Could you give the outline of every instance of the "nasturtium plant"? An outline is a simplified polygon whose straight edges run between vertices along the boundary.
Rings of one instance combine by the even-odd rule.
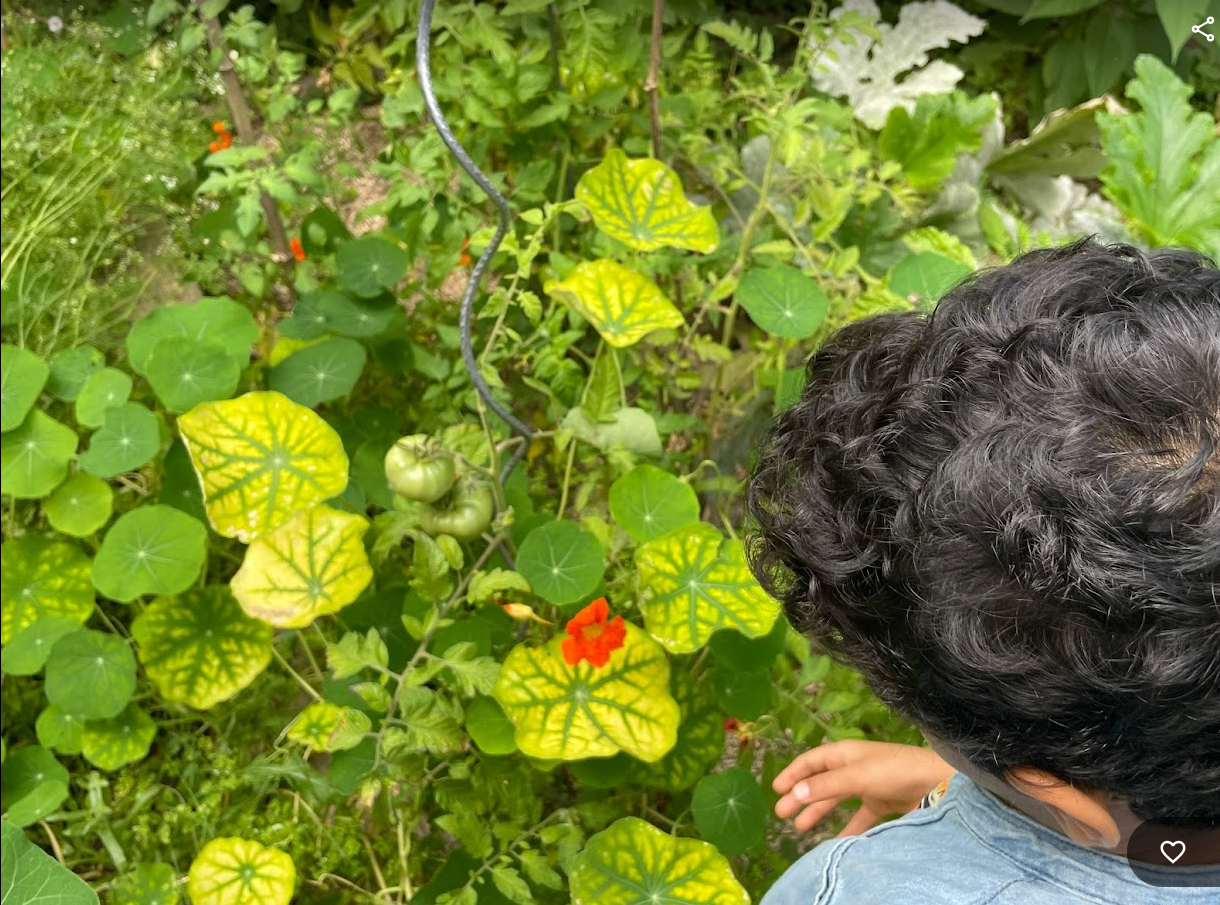
[[[472,700],[465,710],[465,726],[473,742],[482,753],[494,756],[502,756],[511,754],[517,750],[513,725],[498,702],[493,697],[481,696]]]
[[[176,905],[180,900],[178,885],[178,875],[173,866],[162,862],[136,863],[129,872],[122,875],[114,883],[110,891],[111,905]]]
[[[268,382],[270,389],[281,393],[303,406],[312,407],[348,394],[353,389],[365,365],[366,353],[363,345],[352,339],[341,337],[332,337],[294,352],[270,371]]]
[[[218,339],[194,340],[181,335],[160,340],[154,347],[145,365],[146,376],[158,398],[172,412],[180,413],[188,411],[199,403],[230,398],[237,389],[243,362],[231,355],[223,342]]]
[[[362,540],[369,522],[361,516],[320,505],[296,512],[286,523],[251,543],[241,567],[231,581],[232,592],[247,615],[281,628],[304,628],[323,615],[337,612],[354,601],[372,580],[372,572]]]
[[[174,594],[184,591],[196,581],[206,560],[207,531],[198,520],[170,506],[152,505],[132,510],[121,516],[106,533],[92,565],[92,580],[97,590],[110,599],[125,603],[147,594]]]
[[[35,724],[36,734],[39,744],[47,747],[62,755],[73,755],[80,754],[82,750],[85,720],[68,713],[55,705],[48,705],[39,715]]]
[[[136,661],[129,645],[120,636],[89,629],[81,629],[56,641],[46,664],[45,690],[48,701],[67,713],[84,720],[110,719],[121,713],[134,694],[136,686]]]
[[[87,537],[98,531],[110,518],[113,508],[114,493],[109,484],[90,474],[79,472],[70,476],[52,492],[42,505],[43,511],[52,527],[61,534],[76,537]]]
[[[28,839],[17,821],[10,818],[0,823],[0,902],[4,905],[98,905],[98,896],[87,883]]]
[[[0,767],[0,803],[5,813],[5,825],[27,826],[54,812],[68,796],[69,774],[49,750],[39,746],[26,746],[8,756]],[[4,883],[12,882],[6,870]]]
[[[888,276],[888,288],[909,301],[927,306],[936,302],[957,282],[971,272],[973,268],[933,252],[922,252],[903,257],[891,269]]]
[[[572,864],[569,874],[573,902],[603,905],[654,905],[661,902],[671,905],[749,905],[750,897],[734,876],[730,863],[713,845],[694,839],[673,837],[637,817],[624,817],[591,838]]]
[[[558,605],[573,604],[585,598],[595,590],[605,570],[605,558],[596,536],[569,520],[553,520],[533,529],[521,543],[516,567],[536,594],[551,603]]]
[[[731,767],[723,771],[705,776],[697,785],[693,794],[691,807],[696,826],[703,838],[714,845],[725,855],[735,855],[746,851],[761,841],[766,827],[768,810],[764,795],[757,779],[747,770],[740,767]]]
[[[345,750],[356,747],[371,729],[371,722],[368,715],[357,709],[336,704],[326,701],[320,701],[308,705],[290,724],[287,731],[288,740],[304,745],[315,751],[332,752]]]
[[[661,162],[651,159],[630,160],[621,149],[610,149],[600,164],[586,172],[577,184],[575,196],[591,213],[598,228],[608,235],[638,250],[651,251],[668,247],[707,253],[713,251],[719,243],[719,229],[710,207],[695,205],[687,199],[677,175]]]
[[[751,268],[742,278],[737,288],[737,299],[759,328],[778,337],[792,339],[804,339],[813,335],[825,319],[829,310],[829,298],[816,282],[798,269],[787,265]]]
[[[358,338],[375,336],[383,331],[393,319],[396,307],[393,303],[381,304],[368,300],[355,300],[344,294],[333,290],[322,290],[302,295],[295,306],[292,316],[279,324],[280,334],[298,339],[312,339],[328,334]]]
[[[258,340],[259,328],[253,316],[247,308],[227,297],[203,298],[193,304],[166,305],[155,308],[133,325],[127,337],[126,348],[131,366],[137,373],[147,376],[150,361],[158,344],[167,339],[184,339],[194,342],[218,341],[224,345],[228,356],[243,366],[249,359],[251,347]]]
[[[681,313],[654,282],[638,272],[611,260],[604,259],[578,264],[566,280],[547,282],[544,287],[545,292],[574,311],[594,326],[605,341],[616,348],[632,346],[655,330],[680,326],[684,323]]]
[[[712,769],[720,759],[724,749],[724,721],[721,709],[715,696],[705,683],[697,682],[685,670],[674,670],[671,679],[673,694],[680,707],[681,719],[676,744],[663,758],[652,763],[634,766],[635,775],[652,785],[674,792],[689,788]]]
[[[771,630],[779,613],[779,603],[762,589],[746,564],[740,540],[726,540],[715,527],[703,522],[689,524],[641,545],[636,551],[635,558],[644,595],[641,606],[648,632],[673,653],[688,653],[700,649],[716,631],[728,628],[751,637],[763,635]]]
[[[33,407],[46,384],[49,374],[49,365],[35,354],[23,348],[5,343],[0,349],[0,432],[7,432],[19,426]]]
[[[388,240],[377,236],[367,236],[346,242],[339,247],[335,258],[336,278],[340,286],[358,296],[366,298],[376,296],[395,286],[406,274],[410,259],[406,252]]]
[[[636,626],[626,623],[622,646],[610,653],[608,662],[599,668],[584,660],[570,666],[562,653],[564,638],[557,637],[539,648],[521,644],[509,651],[493,694],[516,729],[515,742],[522,752],[534,758],[569,760],[609,756],[622,750],[644,761],[655,761],[666,754],[675,744],[680,711],[669,690],[670,664],[662,649]]]
[[[80,467],[100,478],[108,478],[140,468],[149,462],[160,449],[160,432],[156,417],[152,411],[140,404],[129,402],[105,409],[102,426],[90,437],[89,446],[79,457]]]
[[[0,486],[5,494],[16,499],[38,499],[46,496],[60,484],[67,475],[69,463],[77,448],[78,438],[75,431],[35,408],[18,427],[0,436]]]
[[[90,560],[81,550],[69,543],[50,541],[33,535],[5,542],[0,547],[0,643],[7,644],[21,631],[43,617],[50,616],[64,618],[82,625],[93,612],[95,594],[90,578]]]
[[[0,672],[9,675],[34,675],[41,671],[56,641],[80,628],[81,622],[77,619],[58,616],[42,615],[11,638],[0,651]]]
[[[199,710],[206,710],[232,697],[250,685],[270,662],[273,631],[270,625],[246,615],[226,585],[190,589],[179,595],[159,597],[146,607],[132,624],[131,631],[136,642],[140,661],[164,700],[188,705]]]
[[[116,771],[147,756],[157,731],[157,723],[134,703],[129,703],[117,716],[106,719],[88,720],[84,725],[81,741],[82,755],[94,766],[105,771]]]
[[[60,400],[66,402],[74,402],[85,383],[92,374],[105,366],[105,356],[95,347],[88,345],[81,345],[61,350],[51,357],[49,364],[49,378],[46,385],[47,391]]]
[[[107,410],[124,404],[129,400],[133,386],[133,381],[129,375],[115,368],[101,368],[86,378],[75,399],[74,412],[77,423],[83,427],[95,429],[103,425]]]
[[[700,508],[698,498],[689,484],[653,465],[642,464],[615,480],[609,491],[610,510],[616,523],[638,542],[646,542],[688,524],[699,521]]]
[[[276,848],[264,846],[256,841],[232,837],[212,839],[197,854],[189,870],[186,888],[192,905],[288,905],[294,891],[296,876],[295,866],[290,856]]]
[[[711,684],[721,708],[732,717],[740,720],[751,721],[757,720],[765,712],[771,701],[771,692],[768,675],[764,672],[741,672],[718,665],[711,670]]]
[[[277,392],[251,392],[235,399],[201,404],[178,419],[178,426],[203,489],[205,506],[211,526],[220,534],[247,543],[284,523],[297,511],[341,494],[347,486],[348,461],[338,434],[318,414]]]

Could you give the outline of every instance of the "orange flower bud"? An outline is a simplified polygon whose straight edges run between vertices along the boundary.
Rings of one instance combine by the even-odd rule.
[[[292,237],[289,243],[290,249],[296,261],[301,262],[306,259],[306,254],[300,241],[297,237]]]
[[[212,124],[212,130],[218,135],[226,131],[225,125],[223,121],[217,121]]]
[[[502,604],[503,609],[509,617],[515,620],[520,621],[532,620],[545,625],[552,625],[549,621],[543,619],[536,614],[532,608],[525,604],[514,602]]]

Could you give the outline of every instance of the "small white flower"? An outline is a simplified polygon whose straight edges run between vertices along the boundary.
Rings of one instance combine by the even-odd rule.
[[[47,19],[47,28],[54,34],[59,34],[63,31],[64,23],[62,19],[58,16],[52,16]]]

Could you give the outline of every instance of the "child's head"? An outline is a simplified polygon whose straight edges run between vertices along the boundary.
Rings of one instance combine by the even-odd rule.
[[[1138,818],[1177,827],[1220,826],[1220,273],[1207,259],[1181,250],[1151,252],[1084,241],[1068,247],[1036,251],[974,277],[948,294],[929,319],[914,313],[877,316],[842,328],[810,359],[804,396],[776,420],[764,438],[749,489],[749,507],[761,530],[747,542],[751,566],[795,626],[860,669],[880,697],[988,774],[1031,766],[1075,785],[1121,796]]]

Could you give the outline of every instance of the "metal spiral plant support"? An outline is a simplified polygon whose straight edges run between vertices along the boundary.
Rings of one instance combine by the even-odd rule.
[[[526,440],[514,452],[500,475],[501,482],[505,481],[526,451],[534,431],[514,415],[494,397],[482,376],[474,357],[472,339],[474,297],[495,253],[510,228],[511,214],[506,200],[480,169],[454,135],[438,104],[433,87],[430,63],[430,44],[435,0],[422,0],[417,32],[416,57],[418,79],[427,112],[440,137],[459,164],[491,199],[498,210],[498,224],[491,241],[475,264],[461,300],[459,325],[462,357],[469,375],[477,390],[488,406]]]

